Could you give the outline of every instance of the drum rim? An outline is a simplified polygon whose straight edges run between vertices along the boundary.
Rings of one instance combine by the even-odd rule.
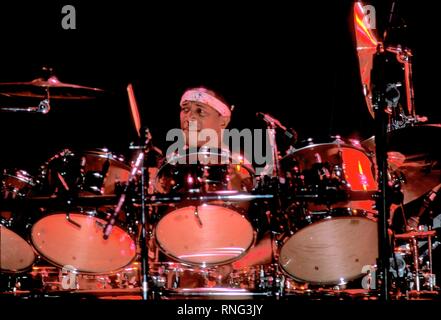
[[[178,208],[174,210],[169,211],[162,216],[159,221],[155,223],[153,235],[154,241],[162,253],[168,257],[177,261],[172,263],[178,263],[190,266],[191,267],[208,268],[212,267],[225,265],[233,262],[238,260],[248,253],[250,249],[256,245],[257,237],[257,232],[253,226],[253,225],[249,218],[242,213],[237,210],[229,209],[242,216],[248,223],[253,231],[253,239],[249,247],[245,250],[238,256],[230,259],[223,262],[205,263],[188,262],[177,257],[167,251],[159,241],[157,235],[157,227],[160,222],[163,218],[179,209],[185,208],[191,205],[186,205]],[[225,206],[210,204],[206,204],[212,206],[217,206],[225,209]]]
[[[0,177],[8,177],[15,178],[20,181],[26,183],[32,187],[35,187],[37,183],[36,182],[36,178],[27,171],[22,169],[4,169],[3,173]],[[24,177],[18,177],[17,174],[18,172],[24,175],[22,176]],[[4,184],[4,180],[2,178],[1,182],[3,186]]]
[[[62,159],[72,159],[78,161],[83,156],[91,156],[100,159],[104,159],[109,161],[110,165],[122,170],[124,170],[130,175],[132,169],[130,164],[123,155],[119,155],[110,151],[106,148],[96,148],[80,149],[66,148],[53,155],[40,166],[38,174],[35,178],[36,186],[39,185],[44,188],[49,188],[50,191],[53,183],[49,183],[51,172],[57,164],[56,161]],[[106,195],[115,195],[115,193],[109,193],[109,194],[96,191],[85,191],[81,189],[76,190],[80,193],[88,193]],[[109,169],[105,177],[105,179],[111,170]],[[102,186],[105,185],[104,181]],[[87,167],[87,160],[86,165]]]
[[[330,217],[328,216],[324,217],[318,221],[315,221],[308,223],[299,229],[294,232],[295,233],[290,234],[290,230],[289,230],[282,236],[283,238],[281,247],[283,247],[285,244],[291,237],[305,229],[313,225],[326,222],[331,220],[349,218],[361,218],[369,220],[373,222],[378,223],[378,218],[374,216],[375,214],[375,210],[371,211],[363,209],[358,209],[346,207],[336,207],[338,208],[333,208],[328,211],[349,209],[348,211],[355,211],[363,213],[363,215],[359,216],[350,216],[352,215],[342,216]],[[314,211],[317,212],[322,212],[320,211]]]
[[[316,281],[311,281],[299,278],[295,276],[288,272],[282,264],[283,263],[279,263],[282,273],[291,279],[299,282],[311,285],[322,286],[335,286],[339,285],[338,281],[329,281],[331,282],[324,281],[320,282]],[[362,277],[364,274],[360,272],[360,274],[356,276],[347,278],[344,278],[345,284],[348,282],[353,281]]]
[[[181,267],[185,268],[184,271],[191,270],[189,271],[195,272],[200,271],[197,269],[204,269],[208,272],[212,271],[216,271],[215,270],[217,266],[210,266],[202,267],[194,265],[192,265],[188,263],[181,262],[167,261],[159,261],[155,262],[150,262],[149,265],[149,270],[151,271],[155,271],[159,269],[160,267],[165,266],[167,267],[167,270],[171,270],[172,268],[168,266],[178,265],[174,268],[176,269],[183,268]]]
[[[159,167],[153,181],[153,186],[156,191],[156,185],[157,186],[161,177],[161,173],[168,167],[176,167],[185,166],[183,167],[198,166],[218,167],[227,166],[232,166],[239,165],[246,170],[250,177],[252,181],[252,185],[251,190],[246,192],[251,192],[257,185],[257,178],[256,173],[251,164],[244,163],[238,164],[234,164],[230,161],[233,161],[231,152],[227,155],[230,162],[226,163],[214,164],[186,164],[172,163],[167,160]],[[214,155],[222,156],[222,154],[211,152],[201,151],[203,152],[196,152],[178,156],[173,158],[172,160],[179,159],[193,155],[207,154]],[[173,194],[176,192],[170,192]]]
[[[123,155],[113,152],[107,148],[92,148],[88,149],[80,150],[75,150],[74,152],[82,154],[82,153],[87,154],[89,154],[97,157],[100,158],[111,160],[121,163],[127,166],[130,171],[130,166],[127,162],[126,158]]]
[[[233,163],[233,153],[227,150],[222,149],[223,152],[213,152],[209,149],[207,150],[203,149],[196,152],[192,152],[182,155],[176,154],[178,155],[171,155],[170,159],[166,158],[164,163],[158,168],[158,174],[164,167],[169,166],[181,166],[179,165],[186,166],[196,165],[217,166],[236,165],[240,165],[246,169],[250,174],[254,178],[256,174],[254,169],[253,169],[251,164],[243,163],[236,163],[238,164]],[[229,163],[207,164],[199,164],[201,163],[193,164],[187,164],[173,163],[170,161],[176,161],[183,158],[191,156],[192,154],[197,156],[202,155],[212,155],[217,156],[224,157],[228,158]]]
[[[176,296],[191,297],[191,296],[198,297],[206,297],[227,296],[233,298],[236,296],[272,296],[273,294],[270,289],[261,291],[257,289],[238,288],[218,287],[212,287],[208,288],[202,287],[195,288],[187,288],[165,289],[161,290],[165,295],[170,294],[171,296],[176,295]],[[167,296],[164,297],[166,300]]]
[[[359,146],[349,143],[343,140],[342,141],[341,143],[337,142],[314,143],[299,148],[295,148],[286,155],[284,156],[282,160],[287,159],[294,157],[297,153],[310,149],[321,146],[337,146],[343,149],[343,148],[354,149],[359,151],[363,153],[371,160],[372,156],[368,150],[364,149],[361,145]]]
[[[79,157],[82,155],[90,155],[98,158],[110,160],[114,161],[126,167],[130,172],[131,168],[129,161],[123,155],[113,152],[110,149],[102,147],[104,148],[88,148],[82,149],[70,148],[66,148],[56,153],[52,156],[45,162],[44,167],[48,167],[51,162],[57,159],[64,157]]]
[[[45,215],[33,223],[29,233],[29,241],[35,253],[39,256],[43,257],[47,261],[54,266],[62,269],[66,265],[62,265],[46,257],[46,255],[41,252],[34,243],[33,238],[33,230],[37,223],[50,216],[59,214],[63,214],[63,212],[52,212]],[[121,271],[128,267],[128,266],[136,261],[138,257],[138,252],[137,248],[136,248],[135,253],[133,258],[126,264],[122,267],[109,271],[95,272],[83,271],[80,269],[76,269],[75,271],[80,274],[97,275],[116,273]],[[137,247],[138,243],[136,240],[135,236],[131,234],[121,227],[121,224],[117,223],[113,228],[118,228],[125,232],[135,244],[135,247]],[[101,218],[96,216],[83,213],[79,214],[82,215],[99,219],[105,222],[105,220]],[[80,212],[75,211],[70,213],[78,213]]]

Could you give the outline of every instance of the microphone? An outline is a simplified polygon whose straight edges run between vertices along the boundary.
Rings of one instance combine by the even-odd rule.
[[[284,131],[284,133],[288,138],[293,140],[293,143],[297,142],[298,135],[296,131],[292,128],[288,128],[288,130],[283,124],[282,126],[281,122],[270,115],[265,113],[259,112],[257,112],[256,115],[259,119],[261,119],[270,124],[279,128]]]
[[[260,112],[257,112],[256,115],[259,119],[260,118],[269,123],[275,125],[283,130],[287,130],[286,127],[281,124],[280,121],[274,118],[268,114]]]
[[[143,145],[136,145],[132,142],[129,147],[130,150],[140,150],[153,151],[160,156],[163,156],[163,151],[159,148],[154,145],[152,141],[152,136],[150,130],[147,128],[144,130],[145,138]]]

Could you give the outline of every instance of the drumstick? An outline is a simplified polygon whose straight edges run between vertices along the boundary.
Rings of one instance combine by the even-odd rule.
[[[136,131],[139,137],[141,136],[141,132],[140,131],[141,127],[141,123],[138,106],[136,101],[132,84],[130,83],[127,87],[128,96],[130,105],[132,118],[135,126]]]

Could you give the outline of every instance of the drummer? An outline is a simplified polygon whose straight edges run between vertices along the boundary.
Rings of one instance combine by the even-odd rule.
[[[180,125],[185,137],[187,147],[199,147],[204,146],[225,148],[223,141],[223,130],[227,127],[230,122],[232,111],[235,106],[229,106],[221,96],[213,91],[203,87],[199,87],[186,90],[181,98],[180,105]],[[195,133],[199,133],[205,129],[212,129],[216,134],[218,139],[200,140],[198,135],[191,136],[192,129]]]
[[[223,97],[214,91],[203,87],[197,87],[186,90],[183,94],[180,100],[180,124],[185,140],[185,144],[184,149],[205,147],[221,149],[224,151],[228,151],[232,160],[251,167],[250,163],[239,154],[230,152],[230,148],[223,142],[223,130],[227,128],[230,122],[234,107],[227,103]],[[268,234],[253,248],[242,258],[235,262],[232,266],[237,269],[245,268],[254,265],[270,263],[272,260],[272,254],[271,243]],[[203,139],[195,138],[203,129],[212,129],[218,137],[214,139]]]
[[[197,87],[186,90],[183,94],[180,100],[180,132],[184,139],[179,141],[175,144],[176,148],[170,147],[167,151],[167,158],[172,159],[174,155],[184,152],[195,150],[199,151],[204,150],[209,152],[214,150],[219,151],[230,157],[233,164],[240,164],[251,167],[251,163],[239,153],[231,152],[230,148],[224,142],[224,131],[229,125],[234,107],[228,104],[222,96],[212,90],[202,87]],[[242,172],[234,172],[230,178],[233,185],[236,180],[242,183],[252,184],[252,181],[247,181],[242,177],[236,176]],[[159,192],[168,192],[166,185],[160,186]]]

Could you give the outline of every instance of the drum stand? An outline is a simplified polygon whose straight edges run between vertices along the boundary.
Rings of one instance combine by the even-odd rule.
[[[406,285],[405,283],[406,297],[423,294],[437,294],[436,287],[436,277],[433,271],[433,261],[432,256],[433,238],[437,233],[433,230],[429,230],[427,231],[413,231],[403,234],[395,235],[395,240],[405,240],[404,244],[406,245],[406,252],[409,257],[408,263],[405,261],[401,261],[401,269],[399,263],[395,262],[397,265],[397,272],[407,269],[407,274],[400,275],[398,273],[396,277],[405,277]],[[425,242],[427,243],[427,250],[421,254],[420,250],[420,245]],[[424,265],[424,257],[429,258]]]

